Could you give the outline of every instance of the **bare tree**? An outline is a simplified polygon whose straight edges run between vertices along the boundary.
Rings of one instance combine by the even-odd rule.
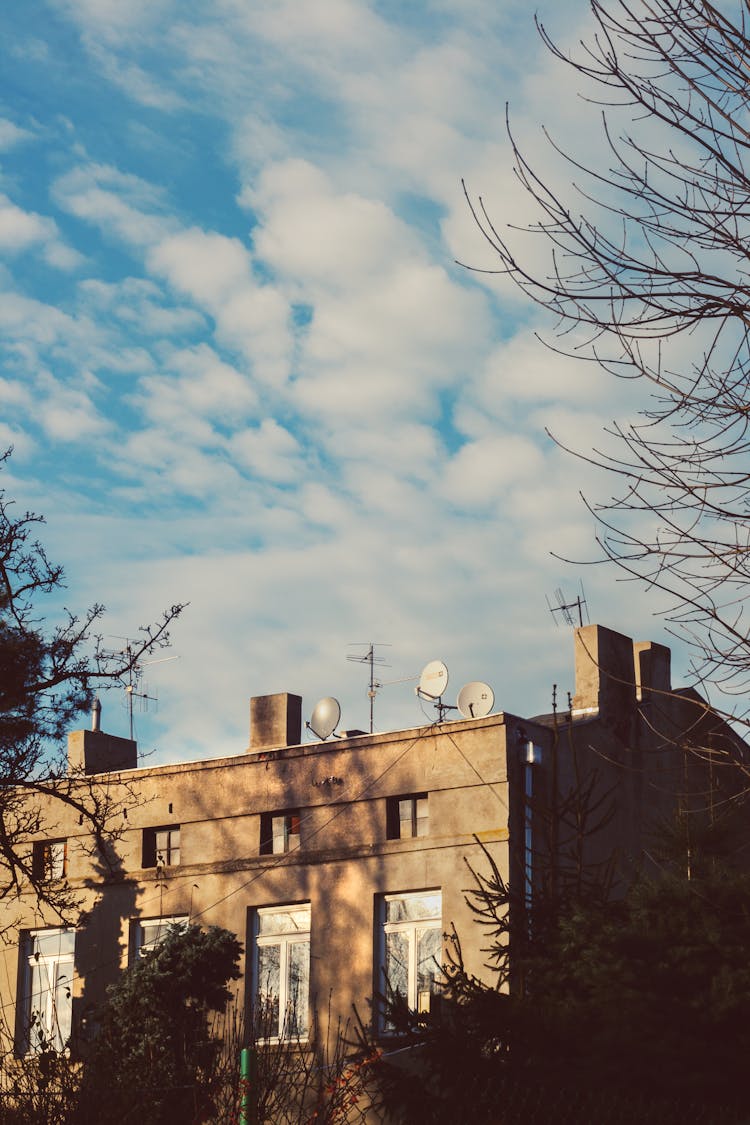
[[[643,379],[650,393],[637,420],[611,426],[615,452],[575,452],[616,475],[622,484],[613,499],[586,502],[598,521],[597,539],[607,560],[667,595],[665,615],[671,632],[691,644],[696,677],[735,695],[750,687],[749,607],[750,589],[750,240],[750,2],[741,0],[719,6],[707,0],[591,0],[594,33],[574,56],[565,55],[539,23],[541,37],[553,55],[576,71],[588,101],[601,106],[602,156],[596,166],[589,168],[551,142],[572,167],[577,184],[566,197],[534,170],[511,132],[516,174],[540,218],[524,232],[550,253],[539,269],[522,234],[500,229],[482,198],[466,194],[478,226],[500,262],[489,271],[509,275],[526,294],[557,317],[556,350],[595,362],[618,377]]]
[[[64,879],[52,878],[45,865],[34,864],[28,840],[43,829],[40,799],[53,798],[52,806],[73,808],[89,828],[103,857],[107,854],[111,810],[108,794],[89,779],[70,775],[60,746],[76,715],[91,706],[95,689],[120,682],[146,652],[169,644],[169,628],[184,606],[172,605],[155,624],[140,628],[140,639],[124,656],[107,654],[96,629],[105,609],[97,603],[78,617],[66,610],[62,621],[50,625],[40,608],[40,599],[64,586],[63,567],[50,562],[42,545],[33,537],[43,518],[31,512],[17,513],[12,500],[0,489],[0,900],[29,889],[63,921],[75,921],[77,899]],[[0,466],[8,460],[8,451],[0,457]]]

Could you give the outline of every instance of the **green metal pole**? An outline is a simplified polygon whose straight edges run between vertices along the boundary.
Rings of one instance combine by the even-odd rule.
[[[259,1117],[258,1082],[258,1056],[256,1047],[250,1047],[241,1049],[240,1058],[240,1069],[241,1089],[239,1125],[258,1125]]]
[[[241,1093],[239,1125],[248,1125],[248,1102],[249,1104],[248,1090],[250,1077],[250,1052],[248,1048],[242,1048],[240,1056],[240,1067]]]

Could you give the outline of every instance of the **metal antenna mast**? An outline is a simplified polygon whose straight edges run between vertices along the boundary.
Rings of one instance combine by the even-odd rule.
[[[389,667],[383,656],[376,655],[374,647],[392,647],[388,644],[379,642],[355,642],[349,647],[367,645],[367,652],[362,655],[351,654],[347,656],[347,661],[365,664],[369,664],[370,669],[368,694],[370,702],[370,733],[374,733],[374,703],[377,690],[384,685],[375,679],[375,665]]]
[[[580,582],[580,592],[574,600],[566,602],[562,589],[558,587],[553,594],[558,605],[553,606],[547,596],[546,602],[556,624],[558,623],[557,614],[561,616],[568,626],[584,626],[584,614],[588,623],[588,610],[582,582]],[[573,611],[577,611],[577,622],[574,618]]]
[[[143,708],[147,710],[149,702],[158,703],[158,697],[150,695],[144,690],[140,690],[144,666],[179,659],[179,656],[165,657],[154,660],[142,661],[133,659],[133,643],[130,638],[120,637],[125,643],[123,648],[110,653],[109,655],[125,657],[127,661],[127,680],[125,674],[121,677],[126,695],[129,726],[129,736],[132,741],[134,737],[134,699],[139,699]]]

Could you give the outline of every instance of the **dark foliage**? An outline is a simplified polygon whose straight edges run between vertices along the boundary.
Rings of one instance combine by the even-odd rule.
[[[176,1121],[191,1123],[210,1119],[216,1092],[211,1081],[221,1042],[211,1034],[210,1013],[224,1009],[231,996],[227,984],[240,976],[239,961],[243,949],[233,934],[214,926],[205,931],[192,925],[186,930],[174,927],[161,944],[133,964],[109,990],[108,1000],[98,1015],[98,1029],[85,1060],[79,1113],[75,1120],[79,1123],[169,1125]]]

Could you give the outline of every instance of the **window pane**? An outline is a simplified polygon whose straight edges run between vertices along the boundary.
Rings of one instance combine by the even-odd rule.
[[[391,933],[387,933],[385,938],[386,944],[386,950],[385,973],[388,986],[390,990],[401,995],[408,1000],[408,972],[409,940],[408,933],[398,931]]]
[[[272,850],[273,854],[283,854],[286,849],[286,818],[283,816],[272,817],[272,839],[273,843]]]
[[[30,954],[32,958],[55,956],[61,956],[67,954],[72,955],[74,951],[75,931],[71,930],[50,930],[48,931],[38,931],[29,935],[30,939]]]
[[[421,895],[407,895],[386,899],[386,922],[392,922],[440,918],[442,908],[440,891]]]
[[[295,941],[290,944],[289,969],[289,1002],[288,1030],[290,1035],[300,1036],[306,1034],[308,1022],[309,971],[310,963],[310,946],[308,941]]]
[[[281,910],[272,910],[266,911],[262,910],[258,911],[259,935],[264,936],[272,934],[299,933],[308,932],[310,928],[310,906],[301,906],[299,907],[291,907]]]
[[[409,798],[410,799],[403,799],[399,801],[399,817],[402,827],[402,834],[404,834],[404,828],[408,825],[410,828],[413,814],[413,800]]]
[[[279,1032],[280,967],[280,945],[269,945],[258,948],[258,983],[257,994],[260,1011],[255,1014],[259,1022],[262,1036],[276,1036]]]
[[[416,800],[416,836],[421,837],[428,835],[428,797],[421,797]]]
[[[64,842],[61,841],[50,844],[48,858],[48,871],[50,879],[59,879],[63,877],[65,873],[65,846]]]
[[[52,1036],[53,1043],[56,1050],[62,1050],[70,1038],[72,1025],[72,966],[62,961],[57,967],[53,1005]]]
[[[29,1047],[31,1051],[38,1052],[44,1049],[46,1041],[49,1037],[49,1022],[48,1001],[50,990],[49,966],[43,962],[33,966],[31,972],[29,1004],[28,1008],[29,1018]]]
[[[139,956],[154,949],[157,945],[167,937],[171,927],[176,926],[183,930],[187,928],[189,919],[184,916],[172,916],[158,919],[148,920],[138,923],[138,928],[136,936],[137,953]]]
[[[417,939],[417,1011],[429,1011],[431,995],[438,991],[442,953],[442,934],[440,928],[433,928],[419,932]]]

